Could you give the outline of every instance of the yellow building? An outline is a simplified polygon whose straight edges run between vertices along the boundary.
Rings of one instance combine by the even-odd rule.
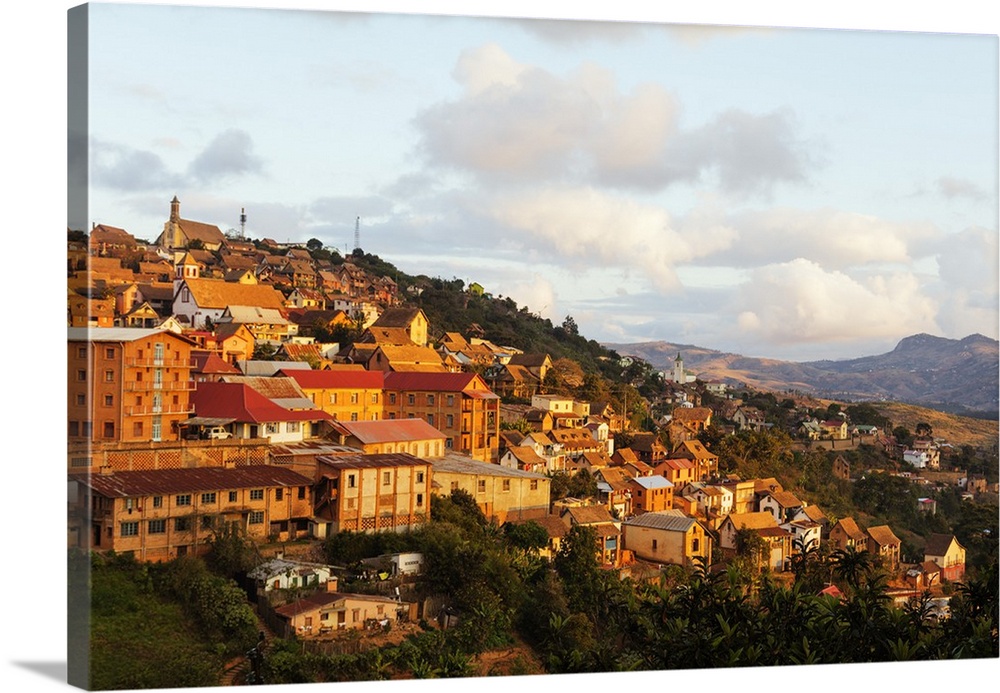
[[[518,470],[480,461],[459,454],[450,454],[432,460],[434,479],[434,494],[447,496],[454,490],[463,490],[471,495],[480,509],[488,519],[495,519],[499,525],[509,520],[533,519],[546,516],[549,512],[550,488],[550,478],[546,475]]]
[[[639,559],[652,562],[688,566],[694,565],[699,558],[709,563],[712,553],[711,536],[695,518],[689,517],[678,511],[663,511],[661,512],[648,512],[628,519],[622,525],[624,549],[632,552]]]
[[[321,370],[290,369],[280,371],[280,374],[292,378],[312,401],[315,405],[339,421],[376,421],[384,418],[384,402],[383,391],[385,374],[379,371],[351,370]]]

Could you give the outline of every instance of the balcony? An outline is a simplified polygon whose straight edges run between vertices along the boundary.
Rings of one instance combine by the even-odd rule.
[[[123,386],[125,392],[130,392],[169,391],[173,392],[186,391],[193,391],[196,385],[194,380],[174,381],[163,381],[159,382],[151,381],[126,381]]]
[[[191,404],[181,404],[177,405],[145,406],[125,406],[124,411],[125,416],[135,416],[158,415],[165,414],[169,415],[174,414],[186,414],[194,412],[194,406]]]
[[[136,358],[135,357],[125,359],[125,365],[131,367],[179,368],[191,368],[195,365],[193,359],[177,359],[155,358]]]

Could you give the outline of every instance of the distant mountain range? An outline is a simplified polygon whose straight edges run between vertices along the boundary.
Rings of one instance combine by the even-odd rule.
[[[719,380],[733,384],[743,383],[756,388],[774,391],[795,390],[825,398],[855,401],[890,400],[914,404],[950,413],[987,418],[997,416],[998,404],[1000,350],[998,341],[976,333],[958,341],[919,333],[901,340],[892,352],[854,359],[795,362],[746,357],[696,346],[662,342],[602,345],[622,355],[638,356],[656,368],[669,373],[679,352],[686,370],[696,372],[701,380]]]

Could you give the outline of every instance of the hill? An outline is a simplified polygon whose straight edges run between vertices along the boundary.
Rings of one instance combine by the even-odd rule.
[[[678,352],[682,354],[687,369],[697,372],[702,380],[720,380],[772,391],[801,391],[825,398],[853,401],[900,401],[958,414],[996,419],[998,410],[998,364],[1000,349],[997,341],[978,334],[956,340],[920,334],[902,339],[893,351],[885,354],[838,361],[793,362],[749,357],[689,345],[661,342],[603,345],[620,353],[639,356],[658,369],[669,371]]]

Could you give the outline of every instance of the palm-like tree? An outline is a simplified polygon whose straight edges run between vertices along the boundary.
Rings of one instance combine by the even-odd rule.
[[[854,547],[835,550],[831,556],[831,562],[835,573],[842,580],[853,590],[857,590],[861,583],[863,577],[867,577],[874,567],[871,554],[866,551],[860,551]]]

